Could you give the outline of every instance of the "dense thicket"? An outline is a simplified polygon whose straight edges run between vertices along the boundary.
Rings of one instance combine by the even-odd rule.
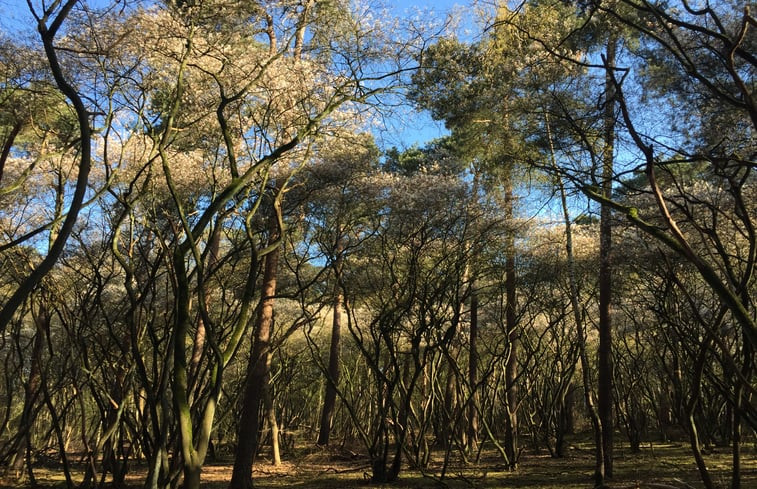
[[[585,1],[533,0],[514,7],[504,2],[479,10],[481,31],[471,39],[412,18],[403,23],[375,5],[341,1],[96,3],[71,0],[28,4],[29,28],[2,31],[0,59],[0,468],[6,476],[34,483],[36,463],[57,460],[70,488],[120,484],[136,464],[146,469],[145,487],[199,488],[206,460],[233,460],[231,488],[250,488],[257,454],[270,450],[275,464],[304,444],[343,445],[369,459],[372,482],[394,482],[407,467],[425,472],[436,455],[442,479],[452,458],[476,463],[485,447],[494,448],[507,468],[516,471],[525,447],[562,458],[570,439],[591,439],[596,449],[595,484],[612,479],[613,447],[625,442],[636,451],[648,440],[687,440],[705,487],[717,487],[707,467],[708,448],[727,445],[733,458],[730,487],[739,488],[742,447],[757,434],[755,271],[757,260],[755,164],[757,21],[740,2]],[[397,118],[402,106],[425,110],[448,127],[448,135],[411,148],[380,148],[371,132],[381,118]]]

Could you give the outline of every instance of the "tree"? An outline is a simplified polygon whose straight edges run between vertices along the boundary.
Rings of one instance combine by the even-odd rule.
[[[548,15],[538,11],[510,12],[506,6],[498,6],[484,39],[478,43],[467,45],[448,38],[431,47],[421,62],[421,70],[414,76],[415,86],[410,97],[422,107],[430,109],[434,118],[444,121],[456,137],[459,152],[474,161],[482,175],[482,188],[499,193],[503,217],[508,221],[515,222],[518,206],[517,182],[524,169],[542,158],[535,132],[542,130],[549,101],[544,94],[546,88],[571,73],[570,64],[552,60],[522,33],[523,24],[544,33],[554,33],[572,26],[576,18],[560,9],[551,10]],[[518,230],[512,225],[513,232],[506,247],[505,282],[507,333],[510,351],[507,372],[506,458],[510,468],[515,470],[519,453],[517,435],[518,385],[518,344],[520,327],[518,323],[516,253],[514,245]],[[562,46],[561,51],[567,58],[574,55],[569,46]]]
[[[724,247],[717,244],[726,235],[745,236],[746,249],[753,250],[751,212],[740,204],[750,181],[751,165],[736,148],[742,147],[754,125],[752,94],[744,81],[751,78],[755,64],[747,46],[751,43],[751,17],[748,10],[742,13],[730,2],[697,10],[684,3],[677,9],[651,2],[618,2],[589,3],[587,12],[591,21],[602,17],[623,28],[639,44],[629,43],[630,49],[614,63],[608,63],[609,55],[601,64],[586,57],[578,63],[605,73],[606,87],[612,90],[620,114],[615,134],[624,134],[630,145],[626,146],[623,167],[614,171],[613,194],[609,195],[601,186],[607,180],[592,180],[586,177],[589,166],[562,166],[557,172],[572,181],[589,197],[606,208],[611,207],[633,225],[695,266],[705,281],[719,296],[733,320],[739,324],[749,348],[754,346],[754,321],[747,312],[750,305],[737,297],[746,289],[743,272],[752,268],[751,250],[740,258],[738,267]],[[727,225],[715,217],[707,222],[696,218],[692,208],[702,205],[712,217],[715,207],[723,207],[719,195],[695,196],[680,169],[687,166],[704,179],[718,182],[732,198]],[[602,153],[590,150],[596,137],[586,122],[588,114],[565,105],[560,117],[569,124],[577,139],[594,158]],[[748,131],[736,130],[733,138],[713,144],[711,123],[725,118]],[[555,44],[536,33],[531,36],[556,58],[565,59]],[[681,125],[657,124],[655,114],[679,121]],[[565,35],[564,43],[585,34],[581,29]],[[653,98],[663,109],[642,111]],[[657,205],[650,207],[638,205],[650,196]],[[626,177],[634,172],[646,175],[641,181]],[[716,109],[704,100],[718,100],[723,109]],[[566,146],[559,151],[569,157],[571,150]],[[694,102],[671,105],[672,100]]]
[[[422,420],[413,415],[419,381],[436,352],[446,352],[460,325],[461,304],[466,298],[467,285],[463,280],[466,251],[461,242],[464,223],[458,216],[465,199],[461,198],[464,187],[451,176],[419,174],[408,176],[386,176],[389,187],[379,195],[384,208],[376,223],[378,230],[372,240],[359,270],[352,277],[352,292],[348,289],[349,318],[348,328],[375,382],[372,422],[361,433],[371,458],[372,480],[379,482],[392,482],[398,478],[409,443],[423,443],[425,428]],[[362,292],[373,289],[373,293]]]
[[[56,36],[77,2],[76,0],[69,0],[65,2],[55,2],[49,6],[43,5],[38,9],[29,3],[31,13],[38,22],[38,29],[51,74],[59,90],[70,102],[76,115],[76,121],[79,133],[79,160],[75,187],[67,212],[45,257],[34,268],[8,299],[0,311],[0,331],[4,330],[19,307],[45,275],[51,270],[63,251],[65,244],[72,232],[83,204],[89,181],[92,154],[90,116],[80,92],[69,82],[70,74],[65,73],[55,47]],[[6,148],[10,148],[15,138],[17,123],[7,138],[3,149],[2,164],[4,168],[7,153]]]
[[[325,372],[326,384],[318,434],[317,445],[329,445],[333,414],[336,403],[340,374],[340,357],[344,304],[344,271],[350,256],[359,246],[364,237],[363,232],[373,210],[367,203],[371,191],[361,185],[377,165],[378,152],[368,135],[356,135],[339,142],[306,170],[304,177],[308,189],[302,199],[308,225],[307,234],[311,234],[315,247],[326,260],[330,271],[332,314],[331,335]]]
[[[613,374],[612,341],[613,333],[611,307],[613,290],[612,279],[613,269],[611,256],[612,240],[612,208],[607,205],[602,205],[600,215],[599,290],[599,320],[598,371],[598,412],[601,423],[603,467],[602,479],[598,479],[598,484],[604,484],[604,477],[613,478],[613,436],[614,432],[613,401]],[[616,117],[615,99],[612,72],[615,67],[617,57],[616,53],[618,41],[614,34],[609,34],[603,60],[607,68],[604,92],[603,134],[601,154],[601,192],[605,198],[610,198],[613,191],[616,129],[615,125]]]
[[[444,121],[456,137],[451,142],[458,145],[456,151],[474,161],[479,160],[493,176],[488,180],[501,188],[503,216],[511,222],[514,218],[515,200],[513,177],[513,166],[517,160],[509,125],[510,100],[507,94],[507,87],[498,86],[493,80],[501,76],[507,81],[508,73],[499,72],[488,63],[491,52],[497,50],[495,41],[477,46],[467,46],[452,40],[443,40],[428,50],[421,61],[421,69],[414,77],[415,88],[410,97],[422,107],[430,109],[434,117]],[[505,254],[508,258],[505,272],[506,280],[508,334],[510,349],[507,386],[508,398],[506,457],[511,470],[517,466],[517,413],[518,397],[516,384],[518,331],[516,323],[516,287],[514,234]],[[473,163],[474,172],[478,172],[478,163]]]
[[[271,346],[271,340],[274,318],[274,309],[281,242],[281,193],[274,190],[273,195],[272,209],[268,218],[269,226],[268,244],[270,248],[265,254],[263,280],[260,303],[258,308],[251,354],[249,359],[241,414],[233,472],[230,484],[230,488],[251,487],[251,472],[258,446],[259,436],[259,413],[269,378]]]

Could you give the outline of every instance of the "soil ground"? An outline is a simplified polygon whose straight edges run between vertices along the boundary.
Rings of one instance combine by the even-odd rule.
[[[478,464],[451,463],[444,477],[440,477],[442,453],[438,453],[425,473],[408,467],[403,469],[399,482],[383,485],[369,483],[370,469],[368,460],[346,451],[320,449],[315,447],[299,455],[296,461],[285,461],[280,467],[274,467],[264,458],[258,459],[253,475],[256,489],[374,489],[379,487],[407,489],[434,488],[458,489],[467,488],[495,489],[500,488],[573,489],[592,488],[593,454],[590,447],[573,445],[564,458],[557,459],[541,453],[524,451],[519,470],[512,472],[505,471],[493,452],[484,452]],[[690,452],[685,444],[647,444],[639,454],[623,448],[616,448],[615,475],[608,486],[618,489],[690,489],[703,487]],[[730,488],[731,457],[727,448],[713,450],[707,457],[707,462],[713,479],[719,488]],[[203,486],[212,489],[225,489],[231,477],[231,462],[207,463],[203,471]],[[757,445],[751,444],[742,449],[742,489],[757,488]],[[63,473],[52,468],[41,467],[34,470],[37,480],[42,488],[64,487]],[[128,488],[141,488],[144,481],[145,471],[135,467],[127,479]],[[22,487],[7,480],[0,479],[0,488]]]

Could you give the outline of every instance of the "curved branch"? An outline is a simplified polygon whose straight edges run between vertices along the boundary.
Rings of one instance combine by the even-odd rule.
[[[82,207],[88,184],[91,165],[91,129],[89,123],[89,114],[80,95],[76,90],[66,79],[56,53],[54,43],[55,35],[77,0],[69,0],[64,6],[53,21],[49,29],[45,25],[44,21],[48,16],[40,20],[38,28],[52,74],[60,91],[69,99],[75,109],[80,132],[80,149],[81,153],[76,184],[68,213],[57,235],[46,256],[16,290],[0,311],[0,333],[4,332],[16,311],[42,279],[53,267],[60,256],[77,220],[78,214]]]

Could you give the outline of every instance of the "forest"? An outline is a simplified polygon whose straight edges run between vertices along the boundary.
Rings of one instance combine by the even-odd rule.
[[[757,229],[757,18],[752,0],[479,0],[434,10],[373,0],[3,0],[0,11],[0,487],[191,489],[273,487],[609,488],[704,489],[757,487]]]

